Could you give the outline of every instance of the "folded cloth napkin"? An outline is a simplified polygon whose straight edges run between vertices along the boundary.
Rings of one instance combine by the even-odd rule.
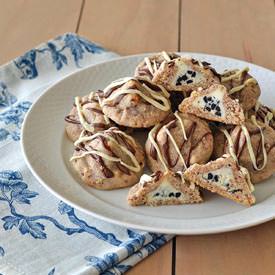
[[[0,68],[0,230],[0,273],[4,275],[27,274],[122,274],[167,242],[172,236],[129,229],[105,222],[80,212],[56,198],[42,187],[30,172],[24,162],[20,148],[20,129],[25,115],[31,105],[43,92],[50,85],[71,73],[95,63],[110,59],[119,56],[73,33],[67,33],[31,50]]]

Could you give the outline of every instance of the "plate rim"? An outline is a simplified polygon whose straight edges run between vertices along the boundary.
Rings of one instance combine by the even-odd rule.
[[[149,52],[146,53],[116,57],[105,61],[90,65],[86,67],[71,73],[48,86],[37,99],[33,102],[31,107],[27,113],[23,122],[21,130],[21,136],[20,145],[24,160],[31,172],[42,186],[56,197],[84,213],[108,222],[126,227],[138,229],[147,231],[170,234],[191,235],[213,234],[237,230],[254,226],[271,220],[275,218],[275,195],[270,196],[270,200],[274,202],[273,212],[269,203],[260,207],[265,209],[262,213],[263,215],[255,219],[242,221],[242,223],[237,224],[229,224],[214,228],[211,227],[202,229],[203,228],[193,229],[182,229],[178,230],[161,228],[156,230],[150,226],[135,224],[135,223],[118,220],[114,218],[107,217],[101,214],[93,212],[92,211],[81,206],[64,197],[53,189],[42,179],[32,166],[24,145],[27,128],[26,125],[29,117],[31,114],[34,106],[53,88],[61,82],[65,81],[75,75],[83,73],[83,72],[99,65],[131,58],[135,58],[142,57],[146,55],[156,54]],[[267,70],[274,74],[273,71],[262,66],[238,59],[224,56],[193,52],[177,52],[182,55],[196,55],[207,56],[215,58],[223,58],[234,61],[240,62],[245,62],[246,64],[255,66],[261,70]],[[221,215],[224,216],[231,214]]]

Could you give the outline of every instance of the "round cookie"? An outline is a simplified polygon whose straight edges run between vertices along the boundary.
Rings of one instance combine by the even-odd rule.
[[[87,132],[87,134],[93,134],[100,131],[107,129],[114,124],[109,120],[107,116],[104,115],[100,106],[99,101],[100,92],[91,92],[90,94],[83,97],[76,97],[73,107],[70,112],[65,118],[66,123],[65,128],[68,136],[72,141],[76,141],[80,135],[83,130]]]
[[[208,62],[201,62],[196,60],[192,58],[184,57],[180,57],[169,61],[164,61],[159,68],[155,73],[152,81],[157,84],[164,86],[168,91],[175,91],[184,93],[187,95],[199,87],[206,88],[215,82],[220,82],[220,75],[212,68]]]
[[[169,116],[165,121],[160,124],[155,126],[150,132],[145,147],[149,167],[154,172],[159,171],[165,171],[169,169],[174,172],[187,170],[186,168],[195,163],[206,163],[209,159],[212,153],[213,147],[213,137],[211,131],[206,122],[192,115],[177,112]]]
[[[145,57],[143,61],[139,63],[135,70],[135,71],[134,75],[144,77],[150,80],[151,80],[156,72],[159,68],[161,64],[165,61],[170,61],[174,59],[179,57],[180,56],[174,53],[168,53],[164,51],[163,52],[147,57]]]
[[[75,150],[71,161],[72,165],[81,178],[87,185],[100,189],[115,189],[130,186],[138,182],[141,175],[142,175],[145,162],[143,149],[132,137],[126,134],[115,127],[113,127],[101,132],[99,132],[91,136],[79,138],[75,143]]]
[[[251,120],[245,121],[244,125],[235,127],[230,131],[225,132],[226,137],[222,137],[223,134],[214,134],[215,153],[215,157],[219,157],[225,153],[229,153],[237,159],[240,165],[246,168],[249,172],[252,183],[258,183],[270,177],[275,171],[275,131],[270,127],[259,121]],[[232,147],[228,145],[232,143]],[[266,160],[264,159],[266,154]]]
[[[126,77],[115,81],[114,81],[104,89],[104,97],[102,101],[102,109],[105,115],[114,121],[119,125],[135,128],[145,128],[150,127],[164,120],[171,111],[171,107],[169,99],[169,93],[161,86],[154,84],[150,80],[139,77]]]
[[[261,93],[259,85],[255,78],[252,77],[248,72],[250,68],[245,68],[242,70],[237,69],[235,70],[231,70],[226,72],[221,75],[221,83],[226,87],[231,98],[238,99],[244,111],[251,109],[256,103]]]

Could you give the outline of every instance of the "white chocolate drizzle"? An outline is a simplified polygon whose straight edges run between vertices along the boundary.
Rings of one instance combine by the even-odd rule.
[[[151,143],[154,147],[157,152],[158,157],[162,164],[166,172],[167,171],[169,170],[167,165],[166,164],[164,159],[160,151],[160,149],[158,145],[153,136],[160,126],[160,124],[158,124],[154,126],[151,131],[150,131],[148,136]]]
[[[83,109],[81,105],[81,98],[79,97],[75,97],[75,103],[79,120],[82,126],[86,131],[94,133],[93,132],[95,131],[95,127],[92,126],[92,124],[88,123],[83,113]],[[88,95],[89,100],[95,100],[95,92],[91,92],[89,96]],[[109,118],[105,115],[103,115],[104,119],[106,123],[107,126],[108,124],[109,126],[110,122]],[[98,96],[97,95],[99,104],[100,106],[100,97]]]
[[[171,133],[168,129],[166,125],[162,127],[164,128],[164,129],[171,140],[173,145],[177,152],[182,162],[185,169],[186,171],[187,167],[185,161],[176,142]]]
[[[238,159],[235,153],[233,141],[230,135],[226,129],[222,128],[221,131],[223,132],[227,139],[229,147],[228,150],[229,148],[229,152],[230,154],[237,163],[238,163]]]
[[[87,142],[93,140],[98,137],[102,137],[108,139],[116,145],[116,147],[120,148],[131,160],[133,165],[130,165],[126,163],[120,158],[111,156],[103,152],[97,150],[91,149],[88,151],[84,152],[80,155],[74,156],[69,160],[71,161],[77,159],[82,158],[88,155],[93,154],[97,155],[109,161],[118,162],[130,170],[134,172],[138,172],[142,169],[133,153],[128,149],[120,144],[112,137],[106,134],[109,130],[108,130],[104,133],[97,133],[91,136],[87,137],[81,137],[73,144],[76,146],[83,142]],[[133,142],[133,139],[121,131],[119,130],[115,130],[111,128],[110,127],[110,131],[124,135],[125,137]]]
[[[108,90],[120,85],[122,85],[131,80],[136,81],[138,85],[140,90],[136,89],[125,89],[121,88],[115,92],[111,94],[108,98],[105,98],[102,102],[103,106],[110,101],[114,100],[116,98],[121,95],[126,94],[136,94],[138,95],[145,100],[155,107],[163,111],[169,111],[171,107],[170,103],[168,99],[169,98],[169,94],[163,86],[157,85],[150,81],[146,79],[139,77],[136,78],[132,77],[127,77],[114,81],[103,90],[105,94]],[[158,86],[161,90],[161,92],[157,92],[148,87],[145,83],[141,84],[140,84],[139,80],[143,80],[155,86]],[[163,102],[162,103],[162,104],[158,102],[159,101]]]
[[[247,147],[251,161],[255,170],[260,171],[264,169],[267,163],[267,153],[265,147],[265,142],[264,135],[262,129],[258,123],[257,124],[256,120],[254,116],[252,116],[251,120],[254,125],[257,126],[260,131],[263,156],[263,163],[261,167],[258,167],[256,157],[254,153],[251,141],[250,135],[245,125],[243,124],[241,125],[241,129],[245,137],[246,141]],[[222,133],[223,132],[227,139],[228,143],[228,147],[230,155],[238,162],[238,158],[237,157],[234,149],[234,145],[232,139],[230,135],[226,129],[221,129]]]
[[[162,155],[158,145],[157,144],[157,143],[153,137],[153,136],[159,127],[161,127],[161,124],[157,124],[150,132],[149,135],[149,139],[152,144],[156,150],[157,152],[157,154],[164,168],[168,170],[168,168]],[[175,140],[170,131],[167,127],[168,126],[164,125],[163,128],[170,139],[183,164],[185,171],[187,168],[187,166],[183,156]],[[179,115],[177,110],[174,114],[177,120],[179,121],[181,129],[182,129],[183,135],[184,140],[187,140],[186,132],[182,118]]]

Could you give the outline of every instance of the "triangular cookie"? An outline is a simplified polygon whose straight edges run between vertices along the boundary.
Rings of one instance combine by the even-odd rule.
[[[140,182],[131,188],[128,195],[128,202],[131,206],[146,205],[154,206],[165,205],[172,205],[192,203],[197,203],[202,201],[200,194],[199,188],[193,184],[189,183],[183,179],[182,174],[170,172],[171,171],[165,172],[158,171],[150,176],[144,175],[141,177]]]
[[[232,99],[228,96],[226,88],[222,85],[218,84],[215,84],[204,90],[199,88],[197,91],[192,92],[191,96],[183,100],[179,107],[179,110],[184,113],[190,113],[195,115],[212,121],[216,121],[228,124],[233,124],[238,125],[242,123],[245,119],[243,111],[238,101]]]
[[[190,182],[198,185],[212,192],[217,193],[224,197],[228,198],[236,202],[249,206],[255,203],[255,198],[252,193],[254,188],[250,180],[248,171],[243,167],[239,166],[233,158],[229,155],[224,155],[222,157],[203,165],[195,164],[190,167],[185,171],[184,175]]]

